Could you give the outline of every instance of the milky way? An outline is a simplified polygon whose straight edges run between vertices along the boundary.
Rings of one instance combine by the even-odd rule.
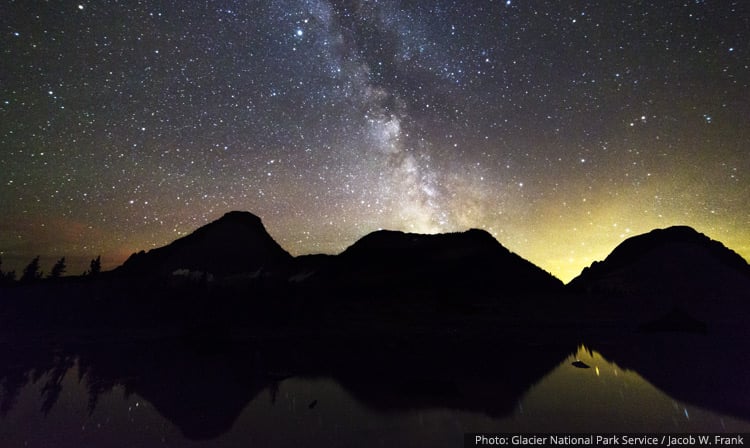
[[[113,267],[134,251],[163,245],[232,210],[249,210],[262,218],[271,235],[293,254],[340,251],[368,232],[381,228],[433,233],[484,227],[510,249],[567,281],[594,260],[602,258],[624,238],[659,227],[685,223],[750,257],[750,57],[750,13],[747,2],[735,1],[374,1],[277,0],[267,1],[113,1],[53,2],[5,1],[0,7],[0,207],[0,252],[4,269],[19,269],[37,254],[45,265],[67,255],[72,272],[100,253],[106,267]]]

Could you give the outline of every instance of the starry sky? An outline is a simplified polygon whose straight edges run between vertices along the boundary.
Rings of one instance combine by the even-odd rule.
[[[67,257],[70,274],[82,273],[91,258],[101,254],[104,268],[117,266],[132,252],[164,245],[231,210],[248,210],[261,217],[270,234],[292,254],[337,253],[367,233],[382,228],[428,233],[484,228],[510,249],[567,282],[593,261],[602,259],[626,237],[678,223],[692,226],[750,259],[750,4],[746,1],[715,0],[535,1],[233,0],[5,1],[0,4],[0,252],[3,270],[20,269],[38,254],[46,272],[61,255]]]

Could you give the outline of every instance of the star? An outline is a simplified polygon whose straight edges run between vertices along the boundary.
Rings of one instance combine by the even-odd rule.
[[[70,272],[86,269],[74,263],[101,255],[104,268],[116,267],[132,252],[166,244],[231,210],[248,210],[260,216],[270,233],[292,254],[340,252],[366,233],[380,228],[447,233],[477,227],[489,230],[506,247],[567,281],[592,261],[603,258],[620,240],[609,224],[616,221],[636,233],[675,224],[690,225],[750,258],[748,209],[750,154],[746,149],[746,102],[750,81],[741,43],[749,40],[746,19],[732,2],[693,2],[676,9],[621,3],[562,11],[549,3],[483,2],[479,9],[451,0],[424,2],[335,2],[327,0],[234,2],[228,7],[189,0],[155,10],[136,3],[104,0],[98,3],[74,2],[67,8],[51,8],[41,2],[12,2],[3,11],[6,39],[0,109],[0,204],[0,250],[4,268],[19,270],[39,253],[44,264],[68,256]]]

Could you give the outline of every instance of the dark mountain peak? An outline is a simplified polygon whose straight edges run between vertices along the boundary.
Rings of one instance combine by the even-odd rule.
[[[675,243],[702,244],[706,244],[712,242],[710,238],[703,234],[688,226],[671,226],[671,227],[660,229],[655,229],[647,233],[631,237],[622,242],[612,253],[610,256],[618,256],[622,254],[633,252],[641,252],[655,248],[666,244]]]
[[[363,279],[374,288],[404,287],[422,291],[433,290],[459,290],[464,293],[481,292],[493,295],[537,293],[543,291],[553,291],[562,286],[561,282],[548,273],[504,247],[488,232],[478,229],[471,229],[464,232],[437,234],[419,234],[388,230],[381,230],[370,233],[353,244],[340,255],[341,268],[345,273],[344,277]]]
[[[132,255],[119,270],[128,273],[167,275],[179,271],[198,271],[218,276],[223,276],[251,272],[289,262],[292,258],[268,233],[262,223],[261,219],[252,213],[240,211],[230,211],[220,218],[201,227],[192,233],[173,242],[166,246]]]
[[[722,244],[687,226],[675,226],[628,238],[616,247],[604,261],[595,262],[569,284],[569,289],[600,293],[614,297],[627,297],[641,301],[639,307],[666,310],[676,306],[684,307],[696,315],[707,315],[721,308],[716,305],[718,298],[725,298],[731,303],[741,303],[750,291],[750,267],[742,257]],[[635,306],[631,299],[631,306]]]
[[[220,218],[211,224],[215,224],[225,222],[235,222],[244,223],[248,225],[257,225],[262,226],[262,222],[260,218],[252,213],[247,211],[231,211],[226,213]]]
[[[589,277],[606,274],[636,263],[658,259],[662,259],[664,263],[671,262],[678,264],[702,264],[705,258],[711,258],[730,269],[747,270],[749,265],[742,257],[721,243],[716,241],[688,226],[673,226],[662,229],[656,229],[644,234],[629,238],[616,247],[603,262],[595,262],[590,268],[586,268],[578,278],[574,279],[572,283],[576,283]],[[684,258],[679,255],[690,255]]]
[[[210,244],[228,245],[250,240],[260,240],[271,239],[260,218],[252,213],[244,211],[230,211],[218,219],[207,224],[197,229],[191,234],[176,241],[175,243],[186,240],[196,243],[200,241],[205,245]]]
[[[375,231],[363,237],[348,248],[341,254],[345,257],[360,253],[388,252],[393,255],[398,252],[412,252],[417,253],[421,251],[433,251],[447,252],[454,250],[464,253],[481,249],[488,250],[507,250],[488,232],[478,229],[471,229],[464,232],[437,234],[421,234],[390,230],[381,230]]]

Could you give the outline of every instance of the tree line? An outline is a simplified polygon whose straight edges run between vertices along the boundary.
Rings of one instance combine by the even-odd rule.
[[[5,272],[2,269],[2,259],[0,259],[0,286],[18,284],[29,284],[38,282],[44,279],[57,279],[63,276],[67,272],[66,257],[61,257],[52,267],[50,271],[47,275],[41,269],[40,260],[40,256],[35,256],[21,272],[20,278],[17,278],[16,270]],[[100,255],[90,261],[89,269],[83,272],[80,276],[97,276],[101,271],[101,257]]]

